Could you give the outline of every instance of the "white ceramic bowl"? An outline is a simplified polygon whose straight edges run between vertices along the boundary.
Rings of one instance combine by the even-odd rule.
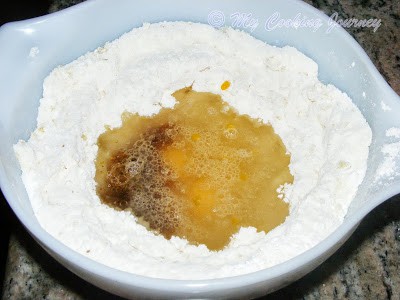
[[[99,0],[87,2],[57,13],[34,19],[4,25],[0,30],[0,181],[3,192],[13,210],[27,229],[43,248],[67,268],[84,279],[108,291],[126,297],[200,298],[211,297],[253,297],[271,292],[292,282],[313,269],[339,248],[350,235],[364,216],[378,204],[399,192],[400,178],[395,178],[383,186],[372,184],[376,169],[383,159],[380,149],[383,144],[389,141],[385,134],[386,129],[393,126],[400,127],[400,100],[383,79],[359,45],[340,27],[327,34],[329,18],[310,6],[299,1],[261,0],[205,0],[196,2],[184,0],[121,0],[115,1]],[[314,248],[280,265],[246,275],[212,280],[168,280],[149,278],[116,270],[91,260],[69,249],[42,229],[34,215],[20,175],[20,169],[11,146],[20,139],[27,139],[36,125],[37,110],[42,91],[42,81],[56,65],[68,63],[84,53],[118,37],[123,33],[146,22],[181,20],[207,23],[210,13],[215,10],[219,11],[211,20],[220,24],[224,21],[220,12],[224,13],[226,26],[231,24],[230,14],[237,12],[249,13],[261,23],[252,33],[256,37],[274,45],[289,45],[294,46],[317,62],[319,66],[319,79],[326,83],[332,83],[349,95],[360,109],[372,128],[374,137],[369,157],[367,175],[350,207],[344,223],[333,233]],[[265,21],[277,11],[282,19],[292,19],[299,13],[311,20],[319,19],[323,25],[315,32],[309,28],[289,28],[283,27],[268,31],[264,28]],[[380,107],[381,100],[391,107],[392,111],[383,111]],[[31,52],[32,47],[37,47],[38,53]]]

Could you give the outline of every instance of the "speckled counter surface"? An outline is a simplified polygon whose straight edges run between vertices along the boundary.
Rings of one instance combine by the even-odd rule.
[[[389,200],[377,208],[367,216],[356,231],[340,250],[314,271],[298,281],[283,289],[265,297],[267,299],[400,299],[400,195]],[[68,271],[44,252],[26,232],[14,216],[11,221],[12,233],[10,239],[8,257],[2,299],[120,299],[89,284]],[[380,0],[373,1],[365,0],[350,1],[346,0],[307,0],[307,2],[320,9],[330,16],[336,11],[342,19],[354,17],[359,19],[380,18],[383,25],[374,33],[370,28],[351,28],[347,29],[358,41],[395,91],[400,95],[400,2]],[[55,11],[81,1],[55,0],[49,11]]]

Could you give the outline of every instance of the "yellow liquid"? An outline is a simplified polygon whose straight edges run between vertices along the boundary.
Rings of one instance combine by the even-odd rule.
[[[285,146],[271,126],[244,115],[240,115],[217,95],[210,93],[192,91],[191,86],[177,91],[173,95],[177,101],[173,109],[164,108],[156,115],[149,117],[140,116],[136,114],[124,113],[122,117],[123,123],[120,128],[106,130],[98,139],[98,155],[96,161],[96,171],[97,193],[103,203],[120,210],[130,210],[142,224],[166,237],[177,236],[187,239],[192,244],[204,244],[211,250],[220,250],[228,244],[232,235],[242,227],[253,226],[259,231],[268,232],[283,222],[288,214],[288,204],[278,198],[277,190],[283,183],[293,183],[293,178],[289,171],[290,155],[286,154]]]

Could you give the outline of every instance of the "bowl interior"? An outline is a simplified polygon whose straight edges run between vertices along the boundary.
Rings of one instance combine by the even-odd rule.
[[[224,15],[224,24],[230,26],[238,25],[235,21],[235,13],[242,13],[258,21],[258,27],[254,29],[240,26],[241,29],[270,44],[278,46],[290,45],[295,47],[316,61],[319,66],[319,77],[322,82],[333,84],[349,95],[362,112],[373,130],[373,142],[369,159],[367,175],[354,200],[346,218],[350,218],[367,204],[376,205],[379,201],[396,193],[395,187],[400,181],[398,176],[381,184],[372,184],[377,167],[383,160],[381,146],[391,140],[385,136],[385,130],[393,126],[400,127],[400,101],[378,73],[361,48],[341,29],[335,28],[328,34],[329,20],[315,9],[298,1],[269,1],[257,0],[251,1],[225,0],[220,1],[204,0],[198,3],[181,0],[164,1],[155,0],[150,4],[143,0],[120,0],[117,5],[104,0],[91,1],[56,14],[3,26],[0,31],[0,139],[2,143],[0,149],[0,172],[1,186],[8,200],[20,219],[28,220],[32,226],[38,226],[23,184],[20,177],[20,169],[11,146],[21,139],[27,139],[36,126],[37,109],[42,92],[42,81],[54,67],[71,61],[88,51],[93,50],[107,41],[112,40],[134,27],[141,26],[143,22],[152,22],[180,20],[207,23],[211,12],[219,10],[220,21]],[[298,14],[304,19],[323,24],[318,28],[277,26],[272,30],[267,30],[266,25],[275,25],[272,21],[273,17],[286,20],[295,18]],[[391,111],[382,110],[381,101],[391,108]]]

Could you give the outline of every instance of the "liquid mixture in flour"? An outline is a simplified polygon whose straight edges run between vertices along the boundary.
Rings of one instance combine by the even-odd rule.
[[[269,231],[282,223],[288,214],[288,204],[278,197],[277,188],[294,180],[289,170],[290,158],[280,138],[274,132],[271,126],[243,115],[238,115],[218,94],[194,92],[191,87],[179,90],[173,94],[178,103],[171,109],[163,109],[157,114],[151,117],[142,117],[136,114],[124,114],[122,127],[104,132],[98,139],[99,151],[96,161],[97,192],[103,202],[118,209],[128,209],[139,218],[139,223],[159,232],[168,239],[172,236],[179,236],[195,244],[205,244],[210,250],[219,250],[228,244],[232,235],[242,227],[254,227],[258,230]],[[227,89],[229,85],[228,80],[221,85],[221,89]]]

